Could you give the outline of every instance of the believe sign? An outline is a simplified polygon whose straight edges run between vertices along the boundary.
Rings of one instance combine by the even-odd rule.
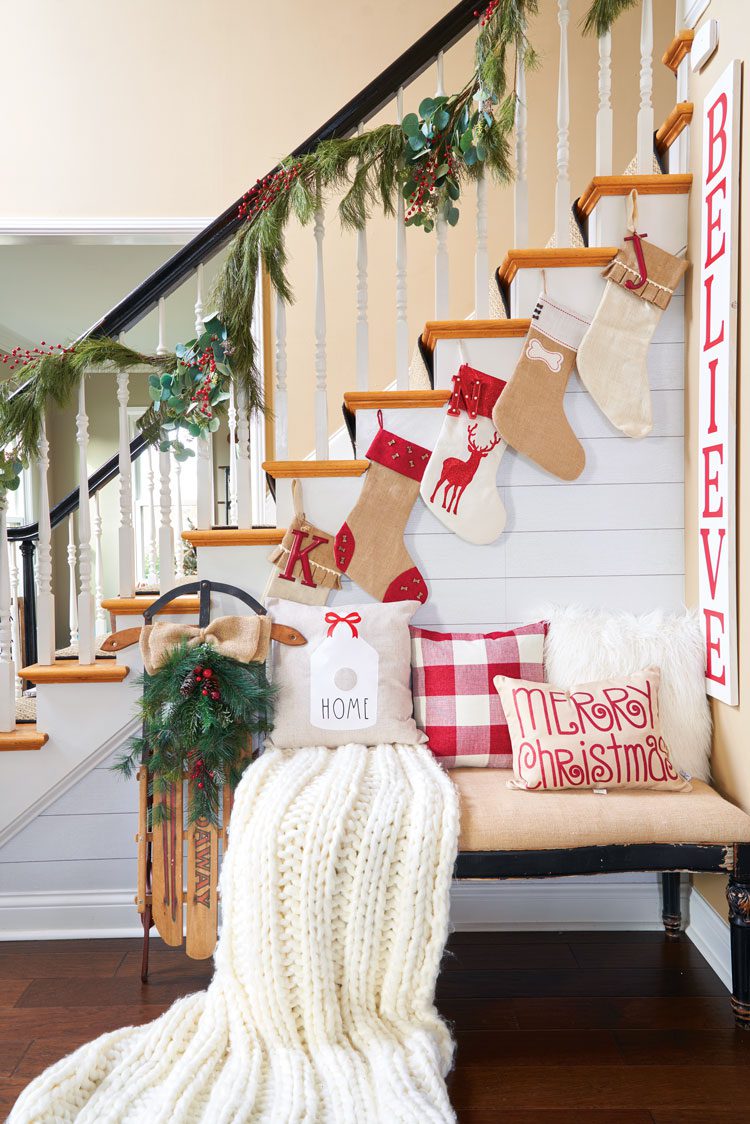
[[[700,274],[699,452],[698,461],[699,487],[699,598],[700,618],[705,640],[707,694],[734,706],[738,701],[735,503],[736,450],[735,443],[736,359],[741,82],[741,62],[733,60],[705,99],[702,112],[701,243]]]

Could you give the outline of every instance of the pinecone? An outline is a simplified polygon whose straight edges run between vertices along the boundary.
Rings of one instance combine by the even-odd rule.
[[[184,697],[189,697],[193,692],[197,684],[197,677],[194,670],[189,672],[183,681],[180,687],[180,694]]]

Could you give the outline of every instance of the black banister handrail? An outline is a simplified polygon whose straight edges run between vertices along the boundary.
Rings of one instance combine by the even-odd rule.
[[[478,0],[461,0],[410,47],[294,150],[291,156],[299,156],[311,151],[319,142],[353,133],[361,123],[369,120],[394,97],[398,89],[418,77],[442,50],[446,50],[463,35],[474,22]],[[246,220],[238,218],[241,199],[235,202],[94,324],[83,336],[114,337],[131,328],[183,283],[203,263],[225,246]],[[38,523],[8,529],[8,540],[21,543],[24,594],[29,603],[26,608],[25,646],[27,663],[36,661],[33,566],[34,544],[39,534]],[[89,477],[88,493],[91,497],[119,474],[119,457],[116,453]],[[80,507],[80,489],[76,488],[50,510],[50,519],[53,529]],[[148,444],[140,434],[130,444],[130,460],[138,459]],[[12,396],[23,392],[23,385]]]

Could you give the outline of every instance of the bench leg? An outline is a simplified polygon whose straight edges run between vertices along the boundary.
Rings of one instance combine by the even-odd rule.
[[[740,882],[731,877],[726,891],[729,907],[731,942],[732,984],[732,1007],[738,1027],[750,1030],[750,883]]]
[[[678,939],[681,933],[682,927],[680,892],[681,882],[679,872],[662,872],[662,919],[667,939]]]

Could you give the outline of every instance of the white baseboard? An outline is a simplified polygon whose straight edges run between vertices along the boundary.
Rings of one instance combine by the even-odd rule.
[[[510,881],[485,883],[466,881],[454,883],[451,892],[451,925],[456,930],[590,930],[594,929],[627,930],[659,930],[662,926],[659,882],[615,883],[590,879],[572,884],[551,879],[543,882]]]
[[[139,936],[142,932],[134,900],[134,888],[124,890],[106,890],[12,893],[0,893],[0,941],[74,939]]]
[[[686,934],[727,988],[731,991],[731,961],[729,924],[715,911],[697,891],[693,890],[690,899],[690,919]]]

